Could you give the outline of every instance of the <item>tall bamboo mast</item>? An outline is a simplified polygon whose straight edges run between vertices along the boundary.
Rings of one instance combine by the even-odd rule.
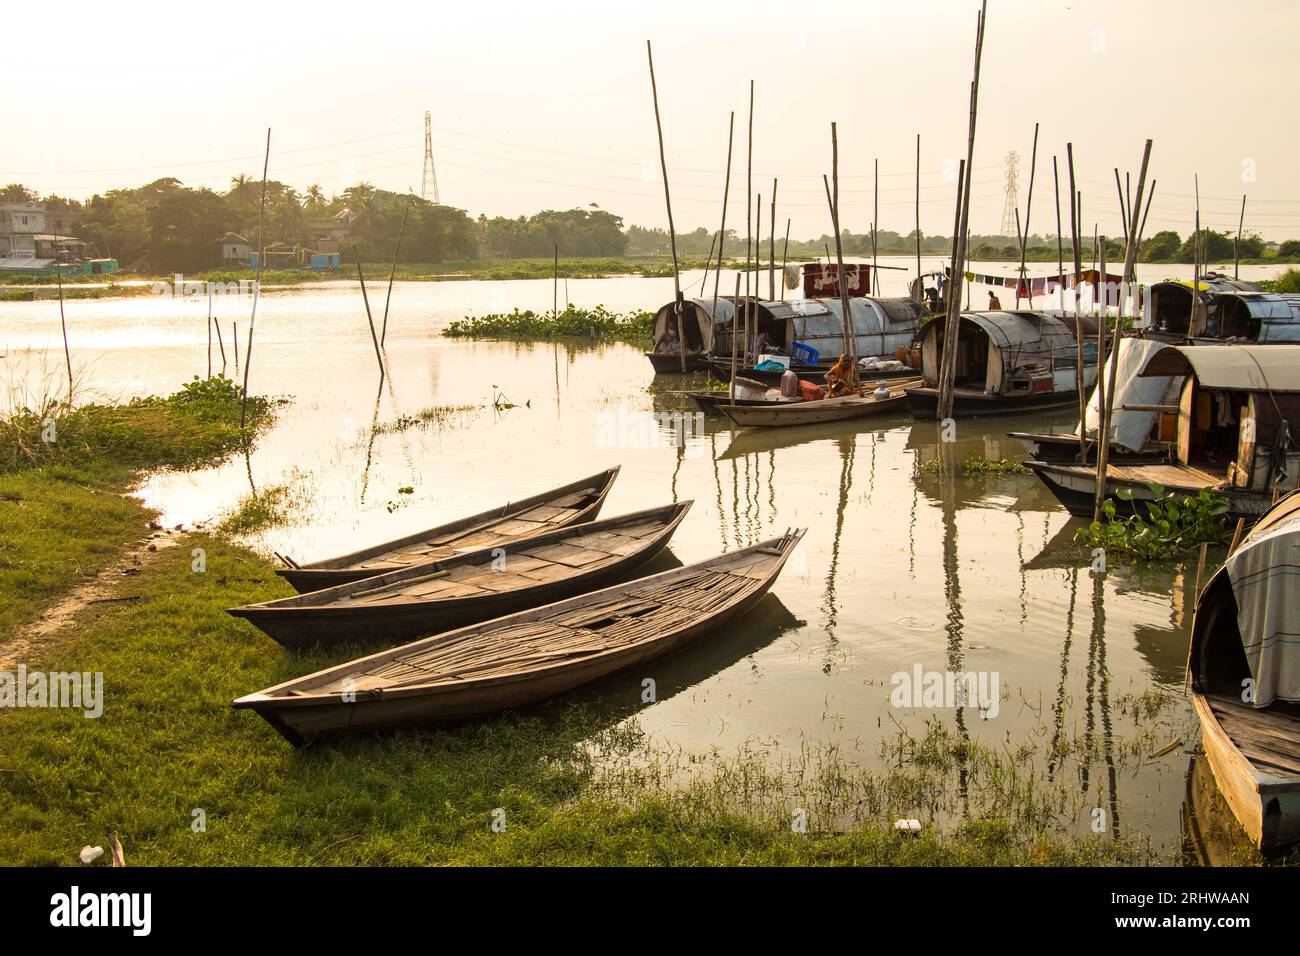
[[[734,129],[734,111],[730,113],[726,173],[724,184],[724,197],[718,243],[718,264],[716,269],[711,314],[711,321],[716,322],[720,275],[723,259],[723,246],[726,230],[725,224],[728,203]],[[734,361],[736,330],[736,321],[738,314],[737,302],[733,302],[733,311],[730,336],[733,344],[733,367]],[[730,397],[734,402],[734,367],[730,388]]]
[[[1029,236],[1033,189],[1036,169],[1036,152],[1039,130],[1039,123],[1035,123],[1032,149],[1031,154],[1031,165],[1024,223],[1020,244],[1020,266],[1016,300],[1017,308],[1021,297],[1021,285],[1025,285],[1030,308],[1033,307],[1032,287],[1027,283],[1026,258],[1026,249]]]
[[[683,308],[683,300],[680,284],[680,273],[675,238],[675,230],[671,206],[670,193],[662,128],[653,63],[651,41],[647,40],[647,50],[660,157],[670,238],[670,245],[673,261],[674,285],[674,311],[676,320],[681,372],[685,374],[687,366],[687,345],[685,340],[682,314]]]

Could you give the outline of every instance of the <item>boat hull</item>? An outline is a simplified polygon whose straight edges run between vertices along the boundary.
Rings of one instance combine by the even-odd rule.
[[[739,365],[736,370],[737,375],[752,379],[769,386],[778,386],[784,371],[771,371],[757,370],[752,366]],[[824,382],[826,373],[830,371],[835,363],[820,363],[816,365],[793,366],[793,370],[801,379],[820,384]],[[916,369],[907,368],[900,371],[861,373],[861,381],[893,380],[916,377],[920,374]],[[731,365],[729,359],[711,359],[707,366],[714,378],[725,383],[731,380]]]
[[[1262,852],[1277,850],[1300,842],[1300,781],[1284,781],[1268,777],[1254,768],[1223,729],[1203,693],[1192,692],[1193,705],[1201,725],[1203,748],[1221,794],[1249,837]]]
[[[777,405],[784,406],[804,402],[802,398],[786,398],[775,401],[763,399],[745,399],[739,398],[731,400],[727,392],[688,392],[688,397],[707,415],[720,416],[724,413],[719,409],[724,405],[728,405],[752,408],[761,408]]]
[[[1007,432],[1008,436],[1023,441],[1034,460],[1050,463],[1077,463],[1079,459],[1079,441],[1077,435],[1016,432]],[[1169,452],[1164,448],[1144,450],[1135,452],[1120,450],[1113,445],[1108,452],[1108,460],[1112,463],[1158,463],[1168,460]],[[1087,445],[1087,462],[1096,463],[1097,444],[1090,440]]]
[[[1004,415],[1078,405],[1078,390],[994,395],[959,390],[954,393],[952,418],[965,418],[995,415]],[[934,419],[938,405],[938,388],[924,387],[909,388],[908,393],[912,415],[918,419]]]
[[[647,352],[646,355],[656,374],[682,373],[681,353],[665,353]],[[687,354],[685,372],[703,371],[709,369],[709,362],[707,356],[702,354]]]
[[[816,424],[900,413],[906,410],[907,396],[900,388],[891,397],[880,399],[855,395],[838,398],[784,405],[776,408],[723,405],[718,408],[738,425],[745,427],[785,427]]]
[[[1031,469],[1064,507],[1074,516],[1091,519],[1094,513],[1095,495],[1095,472],[1078,473],[1071,465],[1046,463],[1041,461],[1027,460],[1021,463]],[[1124,517],[1136,515],[1146,517],[1146,509],[1136,507],[1139,503],[1153,501],[1155,496],[1145,481],[1125,480],[1108,477],[1106,481],[1106,498],[1113,502],[1117,516]],[[1259,493],[1231,492],[1217,492],[1227,497],[1229,504],[1228,517],[1254,519],[1266,512],[1270,504],[1269,498]],[[1182,497],[1192,497],[1200,491],[1165,486],[1165,491]],[[1121,487],[1131,493],[1131,498],[1120,498],[1116,493]]]

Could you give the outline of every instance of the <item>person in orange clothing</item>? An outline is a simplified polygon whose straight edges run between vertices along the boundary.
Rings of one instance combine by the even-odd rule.
[[[854,367],[847,354],[842,354],[836,364],[826,373],[825,378],[827,382],[829,397],[839,397],[849,394],[854,391]]]
[[[997,311],[1003,309],[1000,301],[994,292],[989,291],[989,300],[988,311]]]

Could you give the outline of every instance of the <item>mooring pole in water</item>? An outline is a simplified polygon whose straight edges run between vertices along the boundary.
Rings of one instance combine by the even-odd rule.
[[[1246,206],[1246,194],[1243,193],[1238,232],[1234,244],[1234,280],[1239,279],[1240,242],[1242,237],[1242,231],[1244,224],[1244,214]]]
[[[239,352],[238,345],[237,322],[232,321],[232,346],[234,350],[234,361],[236,378],[239,376]]]
[[[941,383],[937,415],[940,420],[951,417],[954,403],[955,353],[958,344],[960,317],[960,294],[963,284],[968,238],[970,198],[974,148],[976,136],[979,83],[983,41],[987,15],[987,0],[983,0],[977,23],[973,78],[970,90],[970,109],[968,135],[968,145],[961,200],[960,227],[958,234],[958,267],[952,281],[956,283],[955,294],[950,297],[944,348],[953,352],[952,358],[945,366],[946,373]]]
[[[716,330],[717,322],[717,306],[726,230],[725,224],[728,203],[734,129],[734,110],[730,114],[726,171],[724,183],[724,196],[720,228],[718,235],[718,263],[715,272],[715,280],[710,318]],[[731,336],[733,347],[733,376],[730,388],[730,397],[734,402],[734,360],[737,312],[734,307],[731,325]],[[737,275],[737,298],[739,291],[739,275]]]
[[[1104,487],[1109,451],[1109,426],[1113,412],[1119,353],[1125,311],[1124,304],[1126,291],[1131,288],[1136,265],[1138,235],[1130,228],[1125,251],[1125,257],[1120,286],[1115,327],[1112,337],[1107,386],[1104,396],[1104,426],[1099,433],[1097,473],[1097,497],[1094,510],[1094,520],[1100,520],[1100,507],[1104,492]],[[1138,209],[1141,205],[1152,146],[1152,140],[1148,139],[1145,144],[1140,170],[1135,204],[1126,215],[1130,226],[1137,221]],[[1099,406],[1104,394],[1099,392]]]
[[[959,161],[957,181],[957,191],[954,209],[954,220],[948,280],[945,290],[944,338],[942,348],[939,352],[939,367],[938,374],[939,394],[936,401],[936,413],[942,406],[944,389],[952,387],[944,385],[949,379],[949,363],[955,361],[955,338],[949,338],[949,325],[953,304],[953,289],[959,265],[958,254],[958,238],[965,178],[965,158]],[[960,286],[957,286],[957,296],[960,297]],[[938,346],[938,333],[936,333],[936,346]],[[960,304],[958,297],[958,309]]]
[[[700,295],[702,296],[707,285],[708,273],[712,264],[713,254],[717,241],[717,235],[715,232],[711,237],[711,242],[707,258],[704,273],[700,285]]]
[[[734,404],[735,398],[735,389],[737,369],[737,359],[738,341],[736,323],[738,315],[738,309],[733,309],[731,344],[731,373],[729,383],[729,401]],[[740,299],[740,290],[741,277],[738,272],[735,277],[736,281],[735,296],[733,303],[738,303]]]
[[[382,322],[382,326],[379,340],[381,347],[386,343],[386,332],[388,315],[398,258],[403,240],[410,208],[409,201],[404,210],[403,220],[396,245],[389,279]]]
[[[1108,427],[1106,401],[1106,380],[1105,345],[1107,334],[1106,296],[1104,290],[1100,298],[1097,339],[1097,367],[1096,392],[1098,403],[1097,460],[1096,464],[1094,498],[1094,521],[1100,521],[1105,493],[1105,464],[1103,460],[1102,449],[1107,443],[1107,431]],[[1098,250],[1100,275],[1104,276],[1106,269],[1106,258],[1105,237],[1101,236]]]
[[[1032,288],[1027,278],[1026,257],[1026,249],[1029,236],[1032,205],[1032,199],[1036,168],[1036,154],[1040,123],[1035,122],[1033,141],[1031,151],[1031,166],[1024,222],[1020,245],[1020,269],[1019,276],[1020,284],[1024,286],[1030,308],[1033,309],[1033,301]],[[1017,307],[1021,296],[1021,289],[1019,284],[1017,290]]]
[[[750,312],[749,305],[751,297],[751,250],[754,243],[753,212],[752,163],[753,141],[754,97],[755,82],[751,79],[748,124],[746,194],[747,215],[746,224],[746,259],[744,333],[744,351],[741,358],[747,357],[748,351]]]
[[[1086,344],[1083,335],[1080,311],[1080,285],[1081,262],[1080,229],[1080,198],[1076,190],[1072,143],[1067,143],[1067,164],[1069,181],[1070,219],[1072,237],[1073,279],[1071,283],[1076,336],[1076,385],[1078,393],[1079,421],[1079,461],[1081,465],[1086,464],[1087,454],[1087,426],[1086,419],[1087,401],[1084,371],[1086,351]],[[1058,222],[1059,218],[1059,195],[1058,191]]]
[[[831,185],[827,185],[824,177],[836,241],[837,284],[842,311],[845,345],[845,353],[849,356],[850,366],[849,380],[851,388],[855,390],[858,383],[857,362],[855,351],[855,337],[844,265],[838,205],[838,148],[837,125],[833,121],[831,125],[832,143],[832,172],[833,192]]]
[[[785,271],[787,263],[788,244],[791,221],[788,217],[784,236],[782,257],[781,264],[781,273],[783,277],[782,287],[784,296],[785,280]]]
[[[213,296],[210,284],[208,289],[209,295],[209,307],[206,326],[207,328],[207,378],[212,378],[212,354],[211,350],[212,340],[212,304]]]
[[[248,390],[249,371],[251,366],[251,353],[257,307],[260,293],[260,278],[266,256],[266,252],[263,242],[263,226],[271,132],[269,127],[267,132],[258,222],[258,240],[259,252],[254,281],[254,293],[250,319],[249,336],[244,358],[244,373],[242,389],[240,427],[242,433],[245,427]]]
[[[1192,317],[1189,329],[1189,335],[1203,334],[1204,330],[1199,324],[1200,309],[1200,276],[1202,267],[1201,256],[1201,234],[1199,200],[1199,174],[1194,174],[1195,209],[1194,232],[1194,263]]]
[[[553,304],[552,319],[554,323],[558,318],[558,242],[554,247],[553,276]]]
[[[222,371],[223,377],[227,367],[227,360],[219,320],[214,317],[212,323],[215,329],[218,344],[222,360]]]
[[[775,242],[776,202],[778,182],[774,177],[771,201],[769,256],[769,301],[775,301]]]
[[[1122,232],[1126,245],[1128,241],[1130,229],[1129,224],[1124,190],[1121,183],[1118,167],[1114,167],[1113,171],[1121,213]]]
[[[916,181],[915,195],[916,253],[917,275],[917,300],[919,304],[924,301],[924,293],[922,277],[921,236],[920,213],[920,197],[921,135],[919,132],[916,137]]]
[[[671,204],[663,136],[654,70],[651,42],[647,39],[647,51],[662,174],[669,229],[674,275],[674,311],[676,320],[681,372],[685,373],[687,368],[686,343],[683,324],[683,299],[680,286],[680,277]]]
[[[361,290],[369,327],[371,334],[382,379],[385,372],[381,348],[368,302],[368,297],[360,258],[357,247],[353,245],[354,256],[356,263]]]
[[[879,291],[877,286],[879,273],[877,251],[878,223],[879,161],[876,157],[874,163],[873,186],[873,217],[871,226],[872,267],[869,287],[871,294],[878,295]]]

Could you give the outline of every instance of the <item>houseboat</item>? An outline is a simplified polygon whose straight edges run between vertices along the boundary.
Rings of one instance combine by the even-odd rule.
[[[1264,344],[1300,342],[1300,294],[1264,292],[1255,284],[1229,278],[1216,273],[1208,273],[1199,279],[1199,309],[1192,310],[1196,292],[1193,282],[1184,280],[1155,283],[1148,289],[1149,301],[1145,315],[1144,336],[1176,344],[1192,343],[1215,344],[1230,341]]]
[[[1300,450],[1293,446],[1292,434],[1300,429],[1300,345],[1222,345],[1217,347],[1173,346],[1155,352],[1138,373],[1141,377],[1180,377],[1171,461],[1161,464],[1108,463],[1105,489],[1120,515],[1135,514],[1137,503],[1154,499],[1153,483],[1179,496],[1194,496],[1207,488],[1227,497],[1230,516],[1254,519],[1268,510],[1276,491],[1296,488],[1300,465]],[[1052,463],[1036,460],[1025,462],[1073,515],[1092,517],[1098,469],[1093,465]]]
[[[953,417],[1003,414],[1078,404],[1077,368],[1079,354],[1075,318],[1032,311],[962,312],[958,332]],[[939,396],[939,366],[945,346],[942,318],[927,324],[919,337],[923,385],[908,390],[912,413],[918,419],[934,418]],[[1094,385],[1097,369],[1097,319],[1081,315],[1078,320],[1083,336],[1084,388]]]
[[[802,377],[820,383],[822,377],[835,363],[844,348],[842,302],[837,298],[810,298],[776,302],[744,300],[740,306],[742,326],[746,312],[751,316],[747,343],[739,343],[736,374],[771,385],[779,383],[783,369],[761,367],[764,354],[787,359],[789,365]],[[848,300],[856,354],[862,359],[879,358],[887,364],[881,369],[862,372],[873,379],[915,376],[915,371],[904,363],[892,364],[899,353],[910,355],[921,324],[922,306],[909,297],[858,296]],[[721,382],[731,380],[731,325],[716,328],[710,369]]]
[[[1294,555],[1300,550],[1300,494],[1292,493],[1279,501],[1259,521],[1199,594],[1192,630],[1189,664],[1193,705],[1201,725],[1203,750],[1220,792],[1253,843],[1266,853],[1300,843],[1300,644],[1293,639],[1300,625]]]
[[[681,332],[685,342],[678,341],[678,330],[674,301],[659,308],[654,318],[652,336],[652,351],[645,353],[656,373],[675,373],[707,370],[708,356],[714,345],[714,329],[717,324],[729,324],[736,308],[730,298],[719,297],[716,304],[717,313],[715,318],[713,298],[683,300],[681,316]],[[685,369],[681,358],[685,350]]]
[[[1137,374],[1156,352],[1169,346],[1156,340],[1127,337],[1120,341],[1116,370],[1116,381],[1110,426],[1110,447],[1107,459],[1114,463],[1154,463],[1167,460],[1170,456],[1176,429],[1176,410],[1182,379],[1176,376],[1141,376]],[[1086,440],[1081,443],[1079,425],[1068,433],[1009,432],[1007,436],[1022,440],[1035,460],[1048,462],[1096,461],[1100,395],[1094,386],[1086,408]]]

